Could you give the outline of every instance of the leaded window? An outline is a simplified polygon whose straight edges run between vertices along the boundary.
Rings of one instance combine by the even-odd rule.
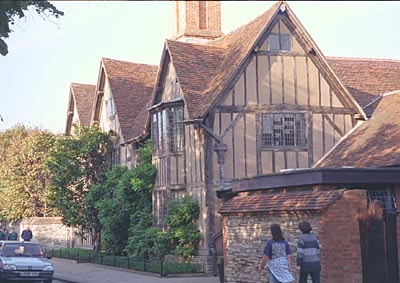
[[[174,153],[175,152],[179,152],[183,150],[184,125],[183,124],[183,108],[181,107],[176,107],[169,109],[169,148],[170,152]]]
[[[162,155],[168,151],[171,153],[175,153],[179,152],[183,150],[184,142],[184,136],[183,113],[183,107],[171,107],[163,110],[152,115],[152,135],[153,153],[156,155]]]
[[[307,145],[306,132],[306,121],[304,113],[266,113],[262,115],[262,134],[261,132],[262,146],[265,147],[304,147]]]

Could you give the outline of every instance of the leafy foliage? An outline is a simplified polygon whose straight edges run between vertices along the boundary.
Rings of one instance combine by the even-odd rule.
[[[186,258],[196,254],[198,248],[198,244],[202,236],[201,232],[197,228],[195,224],[199,216],[200,210],[197,201],[193,200],[189,195],[185,195],[182,199],[178,199],[168,202],[168,211],[167,222],[169,226],[169,238],[172,244],[172,248],[175,249],[175,254],[184,256]]]
[[[138,149],[138,159],[139,165],[130,170],[124,167],[116,167],[106,174],[104,182],[93,187],[88,197],[92,198],[96,203],[96,208],[98,209],[100,222],[103,228],[102,236],[107,246],[108,253],[120,254],[124,253],[131,235],[134,239],[134,243],[137,243],[137,249],[129,251],[132,253],[143,255],[149,254],[148,250],[142,248],[152,243],[137,242],[137,232],[140,231],[139,238],[145,241],[148,234],[153,232],[146,229],[152,226],[152,190],[156,174],[156,169],[151,163],[151,146],[148,141],[143,148]]]
[[[9,221],[18,219],[23,217],[44,216],[52,216],[56,214],[54,207],[49,206],[46,198],[49,185],[49,176],[44,167],[46,158],[49,151],[53,146],[56,140],[56,136],[48,131],[44,131],[37,128],[30,128],[20,125],[12,128],[0,134],[0,204],[1,202],[0,211],[2,218]]]
[[[90,230],[95,243],[94,249],[99,250],[101,226],[98,216],[98,210],[95,204],[96,199],[87,197],[91,186],[101,183],[108,168],[107,161],[107,155],[109,150],[112,145],[112,133],[102,133],[96,125],[89,127],[82,127],[76,131],[77,136],[64,136],[58,139],[49,153],[46,163],[48,169],[51,175],[51,182],[49,198],[53,205],[57,207],[62,217],[62,223],[73,228],[78,226]]]
[[[54,5],[47,1],[37,1],[29,0],[25,1],[13,0],[11,1],[0,1],[0,54],[5,55],[7,54],[7,46],[1,38],[7,38],[12,31],[10,28],[10,24],[13,25],[17,17],[21,18],[25,17],[26,12],[31,6],[38,14],[46,17],[53,16],[57,18],[65,14],[58,10]]]

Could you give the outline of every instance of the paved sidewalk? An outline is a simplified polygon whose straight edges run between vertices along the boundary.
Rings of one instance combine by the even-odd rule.
[[[157,275],[149,275],[126,270],[122,269],[86,263],[76,263],[75,261],[57,258],[53,258],[52,261],[54,265],[54,279],[57,280],[70,283],[219,283],[219,277],[188,277],[170,278],[168,277],[164,278]]]

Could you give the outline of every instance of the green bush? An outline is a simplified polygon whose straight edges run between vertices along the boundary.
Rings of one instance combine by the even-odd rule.
[[[201,232],[197,228],[195,224],[199,216],[200,211],[198,203],[189,196],[187,194],[181,199],[174,200],[168,203],[168,211],[167,222],[169,226],[168,234],[170,242],[172,243],[171,248],[176,255],[181,255],[187,259],[191,256],[196,255],[197,253],[199,241],[201,240],[202,236]]]

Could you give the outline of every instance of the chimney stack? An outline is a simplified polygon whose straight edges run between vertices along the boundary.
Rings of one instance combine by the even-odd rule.
[[[207,41],[215,39],[222,36],[221,27],[221,5],[220,1],[174,1],[173,8],[173,32],[172,39],[180,41],[199,43],[206,43]]]

